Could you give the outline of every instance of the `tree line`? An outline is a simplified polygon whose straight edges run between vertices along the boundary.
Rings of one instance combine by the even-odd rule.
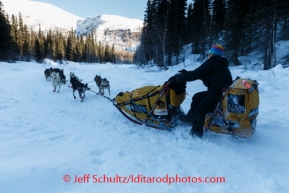
[[[264,65],[264,69],[269,69],[276,65],[276,52],[274,47],[275,41],[285,40],[289,39],[289,0],[252,0],[248,1],[242,0],[195,0],[187,5],[187,0],[148,0],[144,18],[144,25],[140,42],[140,45],[136,51],[134,58],[134,62],[138,64],[147,64],[152,61],[161,67],[177,64],[183,61],[182,54],[182,49],[184,45],[192,45],[191,50],[191,54],[200,54],[200,60],[204,59],[208,51],[212,45],[218,43],[222,45],[225,49],[226,56],[232,65],[241,65],[238,57],[254,52],[261,54]]]
[[[0,0],[0,60],[9,61],[22,60],[26,61],[35,60],[38,62],[42,62],[44,58],[50,58],[56,61],[68,60],[78,62],[100,62],[148,64],[152,62],[161,67],[173,65],[184,61],[183,50],[184,45],[191,45],[191,53],[200,55],[200,61],[206,57],[207,52],[213,44],[219,43],[224,46],[226,55],[231,65],[241,65],[238,57],[254,52],[262,55],[262,59],[264,64],[264,69],[269,69],[276,65],[276,51],[274,45],[277,41],[289,39],[289,0],[252,0],[248,1],[240,0],[196,0],[192,3],[187,4],[187,0],[148,0],[144,17],[144,24],[140,40],[140,44],[134,54],[130,52],[119,52],[115,51],[114,46],[104,45],[100,42],[96,42],[94,35],[90,34],[86,36],[76,36],[72,28],[69,33],[65,35],[58,31],[49,31],[44,34],[40,25],[38,33],[31,30],[24,24],[20,12],[18,18],[13,15],[9,18],[2,9],[2,4]]]
[[[32,29],[28,29],[27,25],[23,21],[21,13],[20,12],[18,17],[12,15],[11,17],[3,11],[1,0],[0,3],[0,60],[9,62],[20,61],[29,61],[34,60],[37,62],[42,63],[46,57],[60,63],[66,60],[75,62],[94,63],[103,63],[107,62],[116,63],[131,63],[133,59],[133,53],[126,51],[117,51],[114,49],[114,45],[110,46],[99,41],[97,42],[93,34],[89,34],[86,36],[77,36],[72,28],[67,34],[56,31],[48,30],[50,31],[44,33],[39,25],[39,31],[35,33]]]

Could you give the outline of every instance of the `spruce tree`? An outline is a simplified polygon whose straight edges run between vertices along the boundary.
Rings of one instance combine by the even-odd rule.
[[[56,46],[55,50],[56,48],[56,60],[60,63],[62,64],[63,60],[65,56],[65,41],[63,36],[62,33],[61,34],[58,30],[56,33],[56,38],[55,40]]]
[[[34,58],[35,52],[35,44],[37,37],[36,33],[32,30],[30,30],[30,35],[29,50],[29,54],[31,58]]]
[[[41,63],[42,63],[44,58],[43,53],[43,51],[41,41],[37,38],[35,41],[35,55],[34,55],[36,62]]]
[[[78,41],[77,48],[77,60],[78,62],[82,62],[84,61],[82,56],[83,56],[85,45],[84,47],[84,43],[83,36],[81,36]]]
[[[41,32],[41,28],[39,24],[39,30],[36,38],[35,39],[35,50],[34,54],[36,62],[41,63],[44,61],[45,55],[45,51],[44,49],[45,45],[44,47],[45,38],[42,31]]]
[[[176,13],[175,18],[174,41],[175,39],[174,46],[174,51],[176,56],[178,56],[180,53],[184,40],[183,35],[184,37],[184,32],[186,25],[185,21],[186,19],[187,1],[185,0],[171,0],[171,6],[176,8],[174,12]],[[179,63],[178,60],[177,63]]]
[[[115,63],[116,62],[115,59],[115,48],[113,43],[111,53],[111,61],[109,62]]]
[[[99,41],[98,46],[98,61],[97,59],[98,63],[102,63],[103,61],[104,56],[103,51],[103,47],[101,41]]]
[[[239,62],[238,58],[241,52],[241,50],[244,50],[246,34],[244,32],[246,19],[248,15],[249,12],[250,14],[250,2],[241,0],[229,0],[228,3],[228,10],[225,23],[225,28],[226,32],[225,37],[225,46],[229,61],[233,63],[235,65],[241,65],[240,60]]]
[[[193,18],[193,5],[194,4],[190,3],[187,10],[186,24],[185,35],[185,44],[191,43],[193,40],[194,34],[193,32],[194,28],[193,30],[193,25],[192,25],[194,21]]]
[[[73,61],[74,60],[74,56],[76,53],[76,39],[75,34],[73,29],[72,28],[68,35],[67,39],[66,52],[66,59],[70,61]]]
[[[24,37],[24,33],[25,35],[24,29],[24,25],[21,13],[19,13],[18,25],[17,38],[18,36],[17,41],[17,43],[19,51],[19,54],[22,61],[23,59],[23,52],[24,40],[25,42]]]
[[[50,59],[54,58],[53,57],[53,47],[54,43],[53,38],[53,34],[51,29],[49,29],[49,31],[47,33],[46,38],[44,46],[45,45],[44,51],[45,49],[45,56]]]
[[[5,61],[9,61],[7,60],[11,59],[11,55],[13,55],[13,51],[12,49],[13,45],[13,41],[10,33],[11,29],[9,22],[5,16],[5,13],[3,9],[2,11],[2,4],[0,0],[0,60]]]
[[[145,11],[144,19],[144,23],[142,31],[141,40],[141,46],[143,47],[142,52],[140,55],[143,55],[143,59],[142,63],[146,64],[147,62],[152,60],[153,56],[152,55],[153,45],[151,40],[151,36],[150,33],[152,32],[153,28],[153,19],[155,11],[154,12],[153,2],[152,0],[148,0],[147,3],[147,7]]]
[[[226,13],[226,5],[225,0],[214,0],[213,3],[212,14],[211,31],[211,44],[214,44],[219,41],[222,36],[222,33],[224,29],[224,25]]]
[[[109,46],[110,45],[106,44],[104,50],[104,60],[105,62],[109,62],[110,60],[110,53]]]
[[[277,19],[278,19],[276,13],[276,1],[267,0],[263,0],[261,4],[262,8],[262,10],[259,15],[262,21],[262,27],[264,30],[262,34],[263,36],[261,43],[264,49],[263,54],[264,52],[263,62],[264,60],[264,70],[268,70],[276,65],[276,57],[274,60],[275,54],[275,49],[274,44],[276,39]]]
[[[68,61],[72,61],[73,59],[73,55],[74,53],[73,48],[74,50],[72,40],[71,34],[70,32],[67,38],[66,54],[66,58]]]
[[[23,39],[22,55],[24,58],[24,60],[29,62],[30,61],[32,56],[31,55],[30,40],[31,42],[30,34],[29,32],[26,24],[24,24],[23,29],[22,35]]]
[[[280,0],[276,1],[278,2],[276,6],[277,13],[279,18],[278,18],[280,22],[281,30],[280,29],[280,34],[279,38],[284,40],[284,39],[288,40],[289,38],[289,11],[288,13],[289,7],[289,1],[287,0]]]
[[[192,53],[195,54],[201,54],[203,59],[205,58],[205,54],[207,50],[207,40],[209,36],[209,30],[211,17],[210,13],[209,6],[210,5],[208,0],[195,0],[193,6],[192,14],[191,17],[192,23],[188,25],[191,25],[193,30],[192,33],[194,33],[192,49]]]

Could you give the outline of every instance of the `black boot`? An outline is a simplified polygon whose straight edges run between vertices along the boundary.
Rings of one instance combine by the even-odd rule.
[[[202,138],[203,134],[203,124],[195,123],[193,123],[192,130],[191,128],[190,135],[193,137]]]
[[[205,116],[203,114],[196,112],[195,114],[194,112],[193,120],[192,124],[193,124],[192,128],[190,132],[190,136],[191,135],[194,137],[202,138],[203,134],[203,128],[205,120]]]

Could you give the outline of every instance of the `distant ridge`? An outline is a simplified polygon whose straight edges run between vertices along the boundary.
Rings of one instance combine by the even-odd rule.
[[[74,29],[77,35],[86,35],[90,33],[93,33],[97,41],[100,41],[105,44],[114,45],[116,50],[127,50],[134,51],[139,44],[139,40],[143,23],[143,21],[135,19],[131,19],[115,15],[101,15],[93,17],[82,18],[70,13],[50,4],[41,2],[26,0],[1,0],[4,11],[11,16],[12,14],[19,18],[19,13],[21,13],[23,21],[28,27],[30,29],[37,32],[40,26],[42,31],[46,32],[50,29],[53,30],[57,30],[63,33],[66,33],[72,29]]]

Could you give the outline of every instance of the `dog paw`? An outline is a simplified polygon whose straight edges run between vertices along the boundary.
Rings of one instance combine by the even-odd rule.
[[[74,96],[74,99],[76,99],[76,96]]]
[[[54,93],[56,90],[53,90]]]

